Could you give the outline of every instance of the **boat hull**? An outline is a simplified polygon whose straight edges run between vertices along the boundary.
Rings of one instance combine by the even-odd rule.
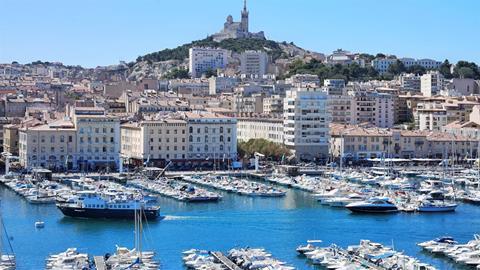
[[[69,206],[67,205],[57,205],[57,207],[65,216],[83,218],[96,218],[119,219],[135,219],[135,210],[131,209],[87,209]],[[158,218],[160,213],[159,209],[144,209],[143,212],[144,217],[149,220],[153,220]]]
[[[360,213],[394,213],[399,211],[397,207],[394,206],[390,207],[381,207],[367,206],[369,207],[361,206],[346,206],[346,208],[353,212]]]
[[[456,205],[454,206],[436,207],[420,207],[418,208],[418,212],[451,212],[455,211],[455,210],[457,206]]]

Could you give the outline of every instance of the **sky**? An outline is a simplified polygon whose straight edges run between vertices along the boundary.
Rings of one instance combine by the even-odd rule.
[[[32,0],[0,0],[0,63],[18,62],[27,63],[38,60],[62,62],[69,65],[81,65],[87,67],[115,64],[121,61],[133,61],[140,55],[178,46],[191,41],[201,39],[220,30],[226,18],[230,13],[238,22],[243,4],[242,0]],[[355,52],[395,54],[400,57],[431,58],[441,61],[448,59],[452,62],[466,60],[480,63],[480,0],[248,0],[250,15],[250,31],[264,30],[268,39],[292,42],[306,49],[327,54],[339,48]]]

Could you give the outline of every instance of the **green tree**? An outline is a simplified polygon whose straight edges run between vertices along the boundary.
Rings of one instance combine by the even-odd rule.
[[[398,60],[397,61],[391,64],[388,69],[388,72],[394,75],[398,75],[406,71],[407,70],[405,66],[402,61]]]
[[[475,63],[471,62],[463,61],[459,61],[454,68],[453,77],[458,78],[467,78],[480,79],[480,72],[479,68]]]
[[[408,68],[407,67],[407,72],[410,73],[416,74],[418,75],[422,75],[426,73],[426,69],[423,66],[419,65],[414,65],[412,66]]]
[[[263,154],[267,159],[271,159],[277,161],[281,161],[282,157],[286,157],[291,154],[289,150],[283,145],[274,143],[270,141],[263,139],[252,139],[246,142],[244,141],[239,141],[237,145],[237,150],[240,156],[249,158],[253,156],[255,152]]]
[[[162,77],[165,79],[185,79],[190,77],[188,71],[188,70],[180,68],[174,68],[168,72]]]
[[[441,65],[439,69],[440,73],[447,79],[451,79],[453,76],[451,72],[451,65],[448,60],[447,58]]]

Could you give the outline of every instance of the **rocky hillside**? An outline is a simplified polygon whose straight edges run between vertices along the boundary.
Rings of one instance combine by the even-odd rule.
[[[191,42],[192,43],[185,44],[173,49],[167,49],[138,57],[130,69],[129,79],[136,80],[147,77],[152,78],[163,78],[172,72],[172,70],[188,68],[188,50],[193,46],[202,47],[222,48],[231,51],[234,58],[244,51],[249,50],[258,50],[267,52],[272,61],[285,60],[303,58],[309,55],[314,55],[315,53],[309,51],[301,48],[292,43],[271,41],[272,40],[250,39],[230,39],[219,42],[214,41],[210,37],[205,39]]]

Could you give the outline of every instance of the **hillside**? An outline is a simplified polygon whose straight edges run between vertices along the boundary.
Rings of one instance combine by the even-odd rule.
[[[254,50],[265,51],[269,55],[271,60],[275,61],[279,59],[289,59],[298,56],[302,57],[312,52],[303,49],[291,43],[259,39],[229,39],[218,42],[214,41],[211,37],[205,39],[194,41],[190,43],[182,45],[172,49],[166,49],[138,57],[133,65],[130,69],[130,79],[137,79],[145,77],[151,77],[158,78],[167,77],[178,69],[186,68],[188,64],[188,50],[192,47],[202,47],[221,48],[226,49],[235,53],[241,53],[247,50]]]
[[[249,50],[259,50],[266,51],[275,60],[286,56],[279,43],[270,40],[256,39],[229,39],[218,42],[214,41],[210,36],[208,38],[191,42],[192,43],[185,44],[173,49],[167,49],[138,57],[136,62],[145,61],[156,62],[172,60],[179,60],[181,61],[188,58],[188,50],[192,47],[204,47],[221,48],[229,50],[233,52],[240,53]],[[285,41],[283,44],[287,45]]]

